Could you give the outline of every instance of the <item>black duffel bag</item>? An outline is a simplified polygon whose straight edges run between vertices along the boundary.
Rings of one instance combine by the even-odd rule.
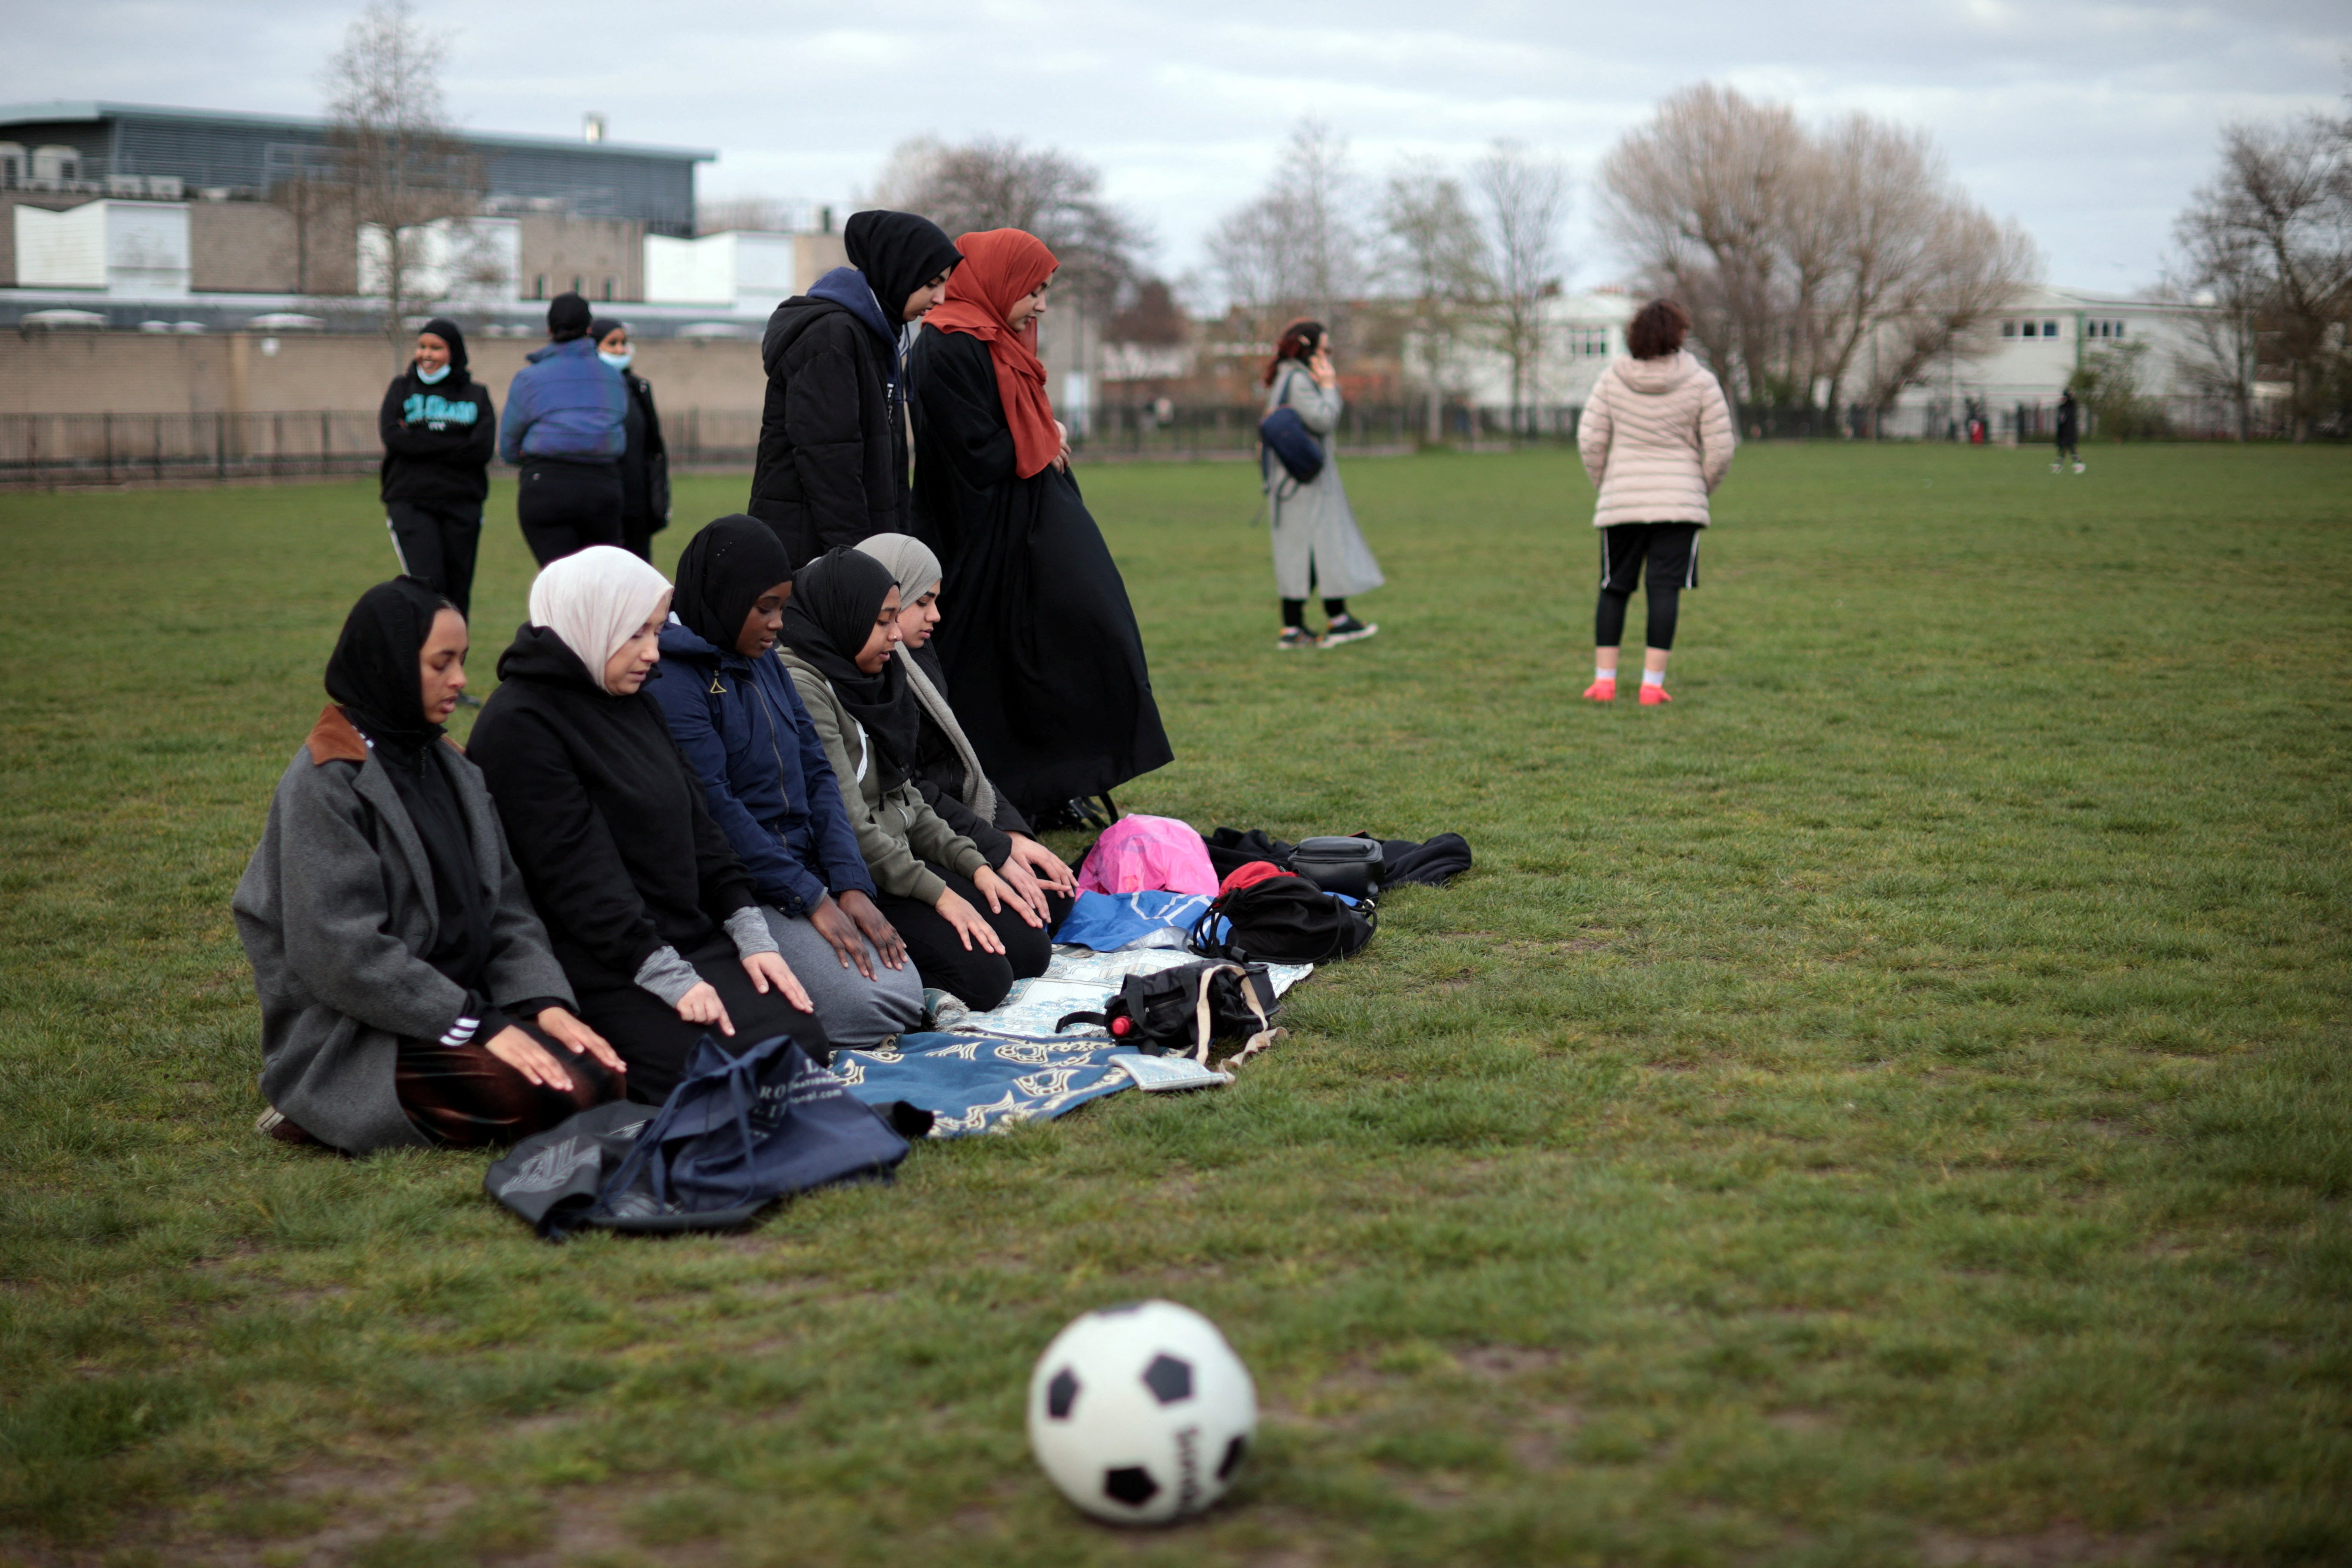
[[[1198,919],[1189,932],[1188,944],[1196,953],[1244,963],[1319,964],[1352,956],[1369,942],[1376,931],[1377,914],[1373,905],[1350,906],[1297,874],[1275,873],[1224,890]]]
[[[1288,869],[1309,879],[1328,893],[1341,893],[1363,902],[1377,901],[1384,880],[1384,850],[1381,841],[1364,837],[1312,837],[1301,840],[1292,851]]]
[[[1075,1012],[1057,1021],[1056,1035],[1080,1021],[1105,1026],[1118,1044],[1134,1046],[1150,1055],[1183,1055],[1206,1068],[1213,1040],[1245,1037],[1244,1047],[1230,1058],[1235,1063],[1266,1047],[1282,1032],[1271,1026],[1280,1004],[1265,964],[1208,960],[1126,977],[1104,1012]]]

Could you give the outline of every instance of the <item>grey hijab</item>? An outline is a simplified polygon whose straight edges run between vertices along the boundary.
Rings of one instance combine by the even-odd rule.
[[[895,656],[902,661],[908,682],[923,711],[949,740],[965,769],[961,798],[984,821],[994,820],[996,795],[974,751],[942,692],[926,671],[916,652],[901,645]],[[880,562],[897,579],[903,604],[908,605],[940,584],[944,573],[935,552],[919,539],[900,533],[887,532],[870,536],[855,547]]]

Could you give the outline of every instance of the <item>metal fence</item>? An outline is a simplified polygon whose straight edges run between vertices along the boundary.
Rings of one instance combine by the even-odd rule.
[[[314,410],[251,413],[0,415],[0,487],[170,482],[359,475],[373,471],[383,458],[375,412]],[[1744,439],[1968,440],[1970,417],[1982,417],[1989,442],[2045,442],[2054,434],[2055,401],[1993,406],[1935,400],[1878,412],[1744,406],[1738,411]],[[1259,411],[1255,405],[1158,404],[1099,405],[1079,425],[1073,451],[1085,460],[1247,458],[1256,455]],[[665,410],[663,430],[674,468],[748,468],[755,458],[761,416],[757,410]],[[1455,447],[1480,449],[1574,441],[1580,407],[1525,409],[1515,422],[1507,411],[1452,405],[1442,411],[1442,440]],[[2231,440],[2238,435],[2238,407],[2227,398],[2174,397],[2146,399],[2128,434],[2136,438]],[[1357,455],[1412,450],[1427,437],[1426,406],[1385,402],[1348,407],[1339,433],[1340,447]],[[2259,440],[2289,436],[2283,404],[2253,405],[2249,434]],[[2102,435],[2096,416],[2085,411],[2084,437]]]
[[[374,411],[309,411],[168,414],[0,415],[0,486],[110,484],[361,475],[374,470],[383,453]],[[761,415],[756,411],[716,411],[688,408],[667,413],[663,430],[674,466],[748,467],[755,456]]]

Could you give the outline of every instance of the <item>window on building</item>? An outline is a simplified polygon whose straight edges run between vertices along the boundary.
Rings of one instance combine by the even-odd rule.
[[[2000,336],[2005,339],[2012,339],[2018,336],[2018,323],[2013,321],[2004,321],[2000,325]]]
[[[2059,336],[2058,322],[2054,321],[2044,321],[2042,324],[2042,335],[2045,338],[2055,338]]]
[[[532,296],[534,300],[544,300],[548,298],[547,291],[548,281],[547,275],[535,275]]]
[[[2030,321],[2022,323],[2021,335],[2026,338],[2033,338],[2037,336],[2037,323]]]
[[[603,279],[601,297],[604,301],[610,301],[615,299],[615,279],[608,276]]]
[[[571,292],[581,295],[584,298],[586,293],[584,277],[575,274],[571,280]]]
[[[2126,336],[2126,323],[2120,321],[2111,323],[2114,330],[2112,335],[2119,340]]]

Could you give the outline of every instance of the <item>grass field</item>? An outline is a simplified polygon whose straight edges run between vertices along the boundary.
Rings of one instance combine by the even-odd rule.
[[[541,1245],[480,1194],[482,1156],[420,1152],[347,1163],[255,1138],[256,1006],[226,909],[274,781],[323,700],[318,675],[344,608],[391,561],[368,487],[0,497],[8,605],[0,647],[0,1558],[116,1564],[1528,1564],[2270,1563],[2352,1562],[2352,1070],[2347,1070],[2352,452],[2097,447],[2089,475],[2053,479],[2038,451],[1751,447],[1720,496],[1666,710],[1589,706],[1590,489],[1561,453],[1358,462],[1348,479],[1393,586],[1360,603],[1381,636],[1330,654],[1277,655],[1265,545],[1237,466],[1097,468],[1084,478],[1134,592],[1179,763],[1121,795],[1126,807],[1279,832],[1465,833],[1479,866],[1450,889],[1399,891],[1371,949],[1293,994],[1292,1037],[1214,1095],[1118,1098],[1014,1136],[919,1147],[895,1184],[808,1196],[739,1237]],[[1129,1537],[1077,1520],[1030,1465],[1020,1426],[1029,1362],[1076,1310],[1154,1293],[1217,1318],[1259,1379],[1263,1442],[1236,1500],[1190,1528]],[[478,603],[477,689],[520,615],[529,569],[500,489]],[[733,510],[740,479],[683,482],[681,519]]]

